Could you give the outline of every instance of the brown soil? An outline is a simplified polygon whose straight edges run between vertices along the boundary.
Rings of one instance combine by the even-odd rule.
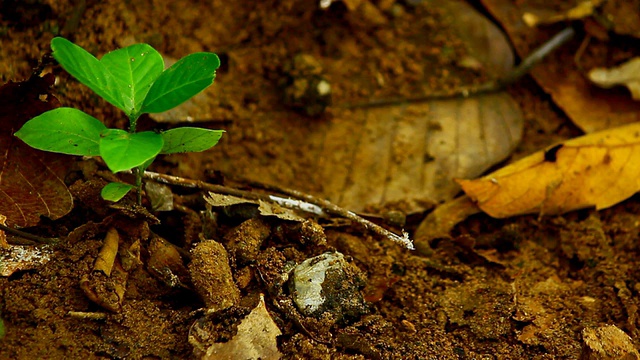
[[[83,175],[73,189],[78,207],[66,217],[33,230],[61,237],[87,223],[56,248],[50,263],[0,279],[0,310],[7,332],[0,342],[0,358],[188,358],[194,355],[188,336],[192,324],[203,317],[203,308],[226,308],[227,301],[237,305],[217,313],[212,326],[217,341],[232,339],[239,320],[256,305],[259,292],[265,294],[267,307],[283,334],[278,340],[280,352],[287,358],[324,359],[457,358],[578,358],[583,350],[583,329],[613,324],[630,335],[638,349],[640,337],[638,313],[640,285],[638,272],[640,199],[636,197],[605,211],[586,210],[555,217],[524,216],[500,221],[478,214],[457,227],[453,239],[433,242],[433,252],[425,257],[341,223],[325,224],[323,232],[313,223],[293,224],[278,220],[259,220],[237,227],[253,208],[232,209],[213,220],[201,219],[195,211],[205,210],[198,194],[177,189],[186,209],[159,215],[162,224],[151,228],[174,246],[150,236],[144,221],[114,214],[103,202],[89,203],[97,195],[95,165],[79,164]],[[218,102],[204,126],[227,130],[222,143],[209,152],[163,158],[153,170],[195,179],[248,178],[321,195],[323,186],[314,172],[318,144],[304,141],[323,122],[346,121],[344,105],[382,98],[408,97],[486,80],[472,72],[448,78],[456,64],[439,50],[446,46],[454,56],[465,52],[436,7],[412,7],[401,1],[377,1],[387,24],[378,23],[375,15],[349,11],[341,2],[322,12],[313,0],[239,2],[159,1],[87,1],[83,11],[64,1],[30,2],[2,20],[0,66],[3,82],[25,80],[48,49],[51,38],[59,32],[97,55],[132,42],[147,42],[174,59],[203,49],[225,55],[213,89]],[[367,307],[346,315],[304,316],[290,303],[290,291],[280,277],[287,262],[299,262],[329,250],[340,250],[363,274],[348,276],[367,279],[362,290]],[[529,77],[508,90],[525,112],[525,137],[515,156],[520,156],[579,133]],[[91,273],[108,225],[117,223],[128,247],[142,241],[141,265],[135,266],[121,261],[126,280],[124,300],[108,311],[89,300],[80,285],[89,275],[95,291],[111,294],[118,291]],[[311,118],[285,106],[281,87],[288,63],[300,52],[322,60],[323,74],[332,84],[333,104],[322,116]],[[61,83],[54,93],[63,105],[77,107],[112,125],[124,126],[115,110],[57,68]],[[204,221],[206,237],[220,241],[230,254],[208,249],[187,265],[188,252],[196,242]],[[238,293],[206,294],[205,286],[229,288],[219,264],[229,262]],[[105,320],[82,319],[70,316],[70,311],[107,313]],[[433,35],[414,46],[417,22],[430,29]],[[408,229],[415,229],[423,214],[408,217]],[[217,281],[210,281],[197,270],[204,266]],[[565,66],[573,61],[569,58],[546,66]],[[170,269],[172,277],[157,269]],[[146,119],[143,126],[157,127]],[[531,39],[534,45],[545,39]]]

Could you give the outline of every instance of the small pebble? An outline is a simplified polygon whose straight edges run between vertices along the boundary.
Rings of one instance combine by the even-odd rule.
[[[338,252],[328,252],[312,258],[307,259],[294,268],[291,286],[294,302],[300,311],[305,315],[318,316],[330,311],[334,319],[338,320],[346,317],[357,317],[367,312],[367,307],[360,290],[364,283],[360,270],[347,262],[342,254]]]

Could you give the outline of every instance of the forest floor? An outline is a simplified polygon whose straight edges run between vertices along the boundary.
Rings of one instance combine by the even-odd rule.
[[[99,198],[107,169],[99,161],[62,156],[71,168],[65,178],[76,205],[68,215],[56,220],[45,219],[27,231],[64,240],[48,250],[50,261],[0,278],[0,314],[7,334],[0,340],[0,358],[23,359],[92,358],[233,358],[233,353],[203,355],[212,347],[235,338],[241,320],[255,308],[263,294],[268,313],[262,316],[280,329],[277,352],[285,358],[316,359],[474,359],[579,358],[586,350],[585,331],[613,325],[630,335],[637,350],[640,345],[638,309],[640,305],[640,200],[637,196],[603,211],[587,209],[556,216],[525,215],[498,220],[478,213],[455,227],[450,237],[431,241],[428,251],[413,251],[342,219],[310,216],[300,222],[259,214],[255,204],[213,205],[203,202],[204,191],[171,186],[174,210],[148,214],[130,205],[134,195],[117,208]],[[379,160],[402,156],[403,146],[385,145],[386,153],[368,153],[365,144],[387,141],[379,137],[400,107],[392,105],[380,110],[352,106],[382,99],[410,99],[483,83],[493,76],[461,60],[467,53],[466,43],[455,34],[456,18],[439,6],[409,1],[335,1],[327,10],[310,0],[241,2],[197,1],[80,1],[26,1],[14,14],[3,8],[0,57],[1,82],[26,81],[48,50],[51,38],[61,34],[98,56],[136,42],[147,42],[173,60],[197,51],[215,51],[223,61],[204,104],[186,115],[179,113],[141,119],[141,129],[168,129],[188,115],[204,127],[226,131],[217,147],[202,153],[164,156],[149,170],[266,194],[255,183],[293,189],[335,202],[397,232],[402,228],[412,233],[434,204],[454,197],[459,187],[431,198],[392,188],[397,174],[415,177],[413,173]],[[504,92],[521,111],[522,141],[511,145],[513,160],[582,133],[532,77],[526,76]],[[335,250],[345,255],[344,269],[332,290],[322,290],[336,302],[319,314],[305,314],[297,305],[289,269],[307,259]],[[50,93],[64,106],[77,107],[112,126],[124,127],[126,118],[58,67],[47,69],[58,77]],[[131,259],[120,253],[125,280],[114,285],[92,270],[109,227],[120,231],[121,247],[138,254]],[[597,54],[607,54],[612,63],[634,52],[614,42],[591,41],[581,65],[588,69]],[[563,71],[574,66],[574,56],[586,35],[581,33],[539,66]],[[300,77],[311,82],[322,78],[331,85],[331,103],[321,96],[300,97],[291,86]],[[105,284],[107,294],[118,292],[108,286],[124,286],[124,293],[106,308],[87,298],[87,284]],[[517,41],[534,49],[563,26],[531,30]],[[401,109],[413,116],[442,105],[431,103],[425,108]],[[424,124],[407,131],[406,136],[432,130],[433,124]],[[220,305],[214,291],[230,298],[233,306]],[[205,238],[225,246],[204,248]],[[231,270],[232,283],[214,282],[227,276]],[[366,203],[368,195],[384,194]],[[457,175],[444,175],[448,184]]]

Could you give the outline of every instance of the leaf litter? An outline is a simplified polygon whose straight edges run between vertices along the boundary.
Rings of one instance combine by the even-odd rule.
[[[636,181],[637,176],[633,160],[638,124],[631,124],[595,133],[556,144],[476,180],[457,180],[469,198],[464,197],[448,202],[429,215],[418,228],[416,236],[419,248],[426,242],[439,237],[446,237],[457,223],[477,212],[476,205],[492,217],[501,218],[524,214],[557,215],[574,210],[594,207],[598,210],[612,206],[628,198],[640,190]],[[593,68],[588,75],[591,81],[606,89],[621,84],[628,87],[633,97],[636,90],[635,75],[636,63],[633,59],[615,68],[607,69]],[[567,16],[581,18],[593,15],[595,9],[589,6],[601,4],[586,4],[569,10]],[[492,11],[502,16],[509,12],[517,11],[515,7],[498,2],[487,1]],[[606,112],[615,117],[616,113],[609,111],[617,102],[607,98],[601,98],[609,102],[606,107],[599,107],[598,113]],[[516,23],[511,22],[506,25],[511,28],[511,36],[517,38]],[[583,118],[576,113],[568,113],[579,126]],[[558,15],[547,15],[550,22],[556,22]],[[592,131],[605,125],[601,123],[595,127],[584,129]],[[526,21],[530,17],[529,13],[524,13],[522,18]],[[538,79],[544,87],[545,77]],[[560,107],[566,103],[558,99]]]
[[[604,63],[605,60],[621,62],[629,58],[630,50],[615,46],[608,47],[606,56],[597,50],[600,41],[606,41],[609,25],[613,28],[625,33],[640,33],[627,26],[621,27],[630,19],[640,16],[637,8],[629,8],[629,2],[622,1],[608,1],[601,7],[595,7],[594,13],[589,17],[582,20],[585,31],[584,35],[550,56],[550,60],[532,70],[531,75],[542,88],[566,114],[577,127],[588,133],[633,122],[640,121],[640,104],[632,100],[624,93],[594,89],[588,81],[584,64],[596,64],[600,67],[609,67],[617,63]],[[549,36],[556,30],[558,26],[541,26],[531,27],[525,23],[526,14],[531,14],[534,8],[538,13],[548,13],[547,18],[554,19],[552,14],[563,13],[556,8],[564,6],[565,15],[571,6],[564,4],[529,2],[515,3],[503,0],[482,0],[490,14],[502,24],[516,51],[523,58],[530,52],[533,40]],[[600,24],[593,19],[612,19],[611,23]],[[599,34],[605,34],[603,40],[598,39]],[[561,61],[562,58],[574,61]],[[588,6],[588,2],[579,2]],[[582,13],[580,17],[590,15]]]

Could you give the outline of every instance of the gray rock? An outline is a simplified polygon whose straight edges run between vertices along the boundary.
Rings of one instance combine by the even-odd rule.
[[[293,300],[297,307],[306,316],[319,316],[327,312],[331,312],[332,317],[337,320],[347,317],[358,317],[367,312],[367,307],[360,290],[364,283],[364,279],[360,270],[347,262],[342,254],[338,252],[329,252],[306,260],[294,268],[290,283]]]

